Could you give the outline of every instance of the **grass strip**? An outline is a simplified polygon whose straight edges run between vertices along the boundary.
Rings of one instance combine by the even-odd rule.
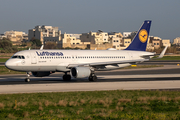
[[[156,60],[156,61],[161,60],[180,60],[180,56],[163,56],[163,58],[157,59]]]
[[[0,62],[5,62],[9,59],[7,58],[2,58],[1,57]]]
[[[0,66],[0,75],[7,74],[25,74],[25,72],[20,72],[7,69],[5,66]]]
[[[157,120],[162,119],[160,120],[173,119],[180,119],[180,92],[178,91],[144,91],[138,90],[130,91],[117,90],[113,91],[101,91],[75,92],[43,93],[21,94],[4,94],[0,95],[0,118],[3,119],[47,119],[106,119],[150,119]]]

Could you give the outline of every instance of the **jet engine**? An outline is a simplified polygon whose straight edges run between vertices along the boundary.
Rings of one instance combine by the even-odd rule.
[[[32,75],[36,77],[41,77],[48,76],[52,73],[48,72],[32,72]]]
[[[91,73],[91,72],[90,68],[86,67],[75,67],[71,68],[71,72],[70,70],[71,76],[73,76],[75,78],[82,78],[89,77]]]

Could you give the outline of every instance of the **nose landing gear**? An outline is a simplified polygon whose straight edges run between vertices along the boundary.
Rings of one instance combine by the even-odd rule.
[[[28,72],[27,73],[27,79],[26,77],[25,82],[30,82],[30,74],[32,73]]]

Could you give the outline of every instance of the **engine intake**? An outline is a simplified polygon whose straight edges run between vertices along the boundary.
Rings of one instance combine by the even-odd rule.
[[[91,70],[87,67],[75,67],[71,68],[71,72],[70,70],[71,76],[73,76],[75,78],[82,78],[89,77],[91,73]]]
[[[37,77],[41,77],[48,76],[52,73],[49,72],[32,72],[33,76]]]

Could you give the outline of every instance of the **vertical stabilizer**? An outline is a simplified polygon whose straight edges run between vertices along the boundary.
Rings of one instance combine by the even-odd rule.
[[[151,21],[149,20],[148,20],[144,21],[144,22],[139,30],[135,36],[131,43],[125,50],[129,50],[142,51],[146,51],[146,48],[149,34],[151,23]]]

